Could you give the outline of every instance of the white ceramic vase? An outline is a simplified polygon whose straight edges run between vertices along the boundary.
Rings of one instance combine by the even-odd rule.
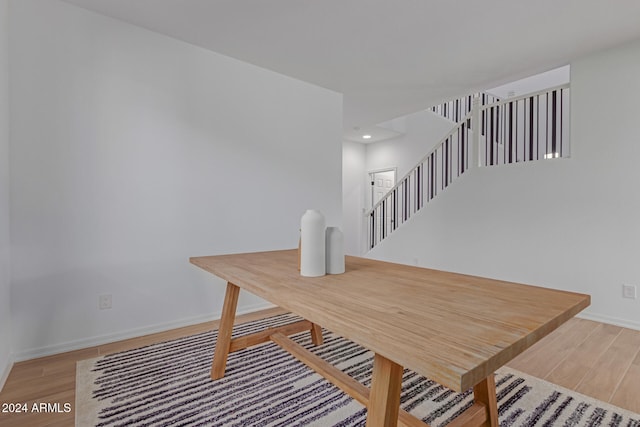
[[[341,231],[338,227],[327,227],[326,232],[326,274],[341,274],[345,272],[344,241],[343,233]]]
[[[302,276],[311,277],[316,277],[325,275],[326,271],[326,225],[324,216],[319,210],[312,209],[306,211],[301,220],[300,272]]]

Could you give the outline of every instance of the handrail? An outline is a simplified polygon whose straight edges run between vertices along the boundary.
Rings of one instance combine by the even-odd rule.
[[[562,89],[570,89],[570,83],[566,83],[548,88],[542,90],[536,91],[515,97],[507,98],[497,101],[493,103],[489,104],[480,105],[480,110],[485,110],[492,107],[497,107],[539,95],[548,93]]]
[[[430,108],[433,113],[447,119],[457,123],[464,119],[463,117],[472,111],[475,100],[478,99],[482,102],[493,103],[499,101],[501,98],[486,92],[480,92],[465,96],[444,101]]]
[[[449,138],[453,135],[471,118],[473,113],[471,111],[449,132],[435,145],[433,149],[426,154],[412,169],[400,179],[397,182],[392,188],[387,191],[387,195],[388,194],[399,188],[403,181],[411,177],[412,173],[421,165],[427,161],[442,145]],[[383,203],[384,197],[374,205],[374,206],[364,213],[364,216],[368,216],[379,207]]]

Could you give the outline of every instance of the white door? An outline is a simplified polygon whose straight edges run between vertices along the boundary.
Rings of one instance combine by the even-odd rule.
[[[389,191],[395,186],[396,174],[395,169],[370,172],[371,198],[371,208],[386,196]],[[382,238],[391,232],[393,223],[392,218],[392,207],[391,203],[386,203],[384,213],[381,207],[376,210],[375,221],[375,231],[369,229],[369,233],[374,232],[376,241]]]
[[[372,207],[383,198],[383,197],[395,184],[395,170],[386,170],[371,173],[372,199]]]

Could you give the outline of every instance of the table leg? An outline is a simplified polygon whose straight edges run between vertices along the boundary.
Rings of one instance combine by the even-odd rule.
[[[397,427],[403,371],[403,367],[388,359],[375,353],[373,369],[372,383],[369,402],[367,408],[368,410],[366,427]]]
[[[312,343],[316,346],[322,345],[323,344],[323,340],[322,329],[319,325],[315,324],[312,324],[311,329],[311,333]]]
[[[479,383],[474,388],[474,401],[485,405],[487,413],[487,421],[482,425],[489,427],[498,427],[498,417],[497,402],[495,380],[494,374],[492,374]]]
[[[223,378],[226,368],[227,357],[230,349],[231,339],[240,288],[229,282],[227,284],[222,313],[214,355],[211,372],[211,377],[213,380]]]

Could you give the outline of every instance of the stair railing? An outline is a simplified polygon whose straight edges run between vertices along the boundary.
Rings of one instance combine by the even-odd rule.
[[[480,165],[489,166],[570,156],[569,140],[570,84],[565,84],[526,95],[510,98],[480,107],[481,141],[483,156]]]
[[[370,250],[437,195],[439,191],[446,189],[455,179],[463,174],[471,165],[472,159],[477,158],[469,149],[471,136],[469,124],[473,113],[469,113],[410,171],[403,177],[364,215],[369,218],[367,234],[367,246]]]
[[[367,219],[367,248],[371,249],[384,239],[470,168],[478,166],[489,166],[569,156],[569,83],[534,93],[486,104],[491,98],[480,95],[466,99],[463,104],[454,104],[453,117],[459,117],[458,122],[448,134],[412,169],[403,177],[369,210],[364,214]],[[468,110],[469,103],[472,107],[463,117],[460,112]],[[447,115],[453,110],[446,108]]]

